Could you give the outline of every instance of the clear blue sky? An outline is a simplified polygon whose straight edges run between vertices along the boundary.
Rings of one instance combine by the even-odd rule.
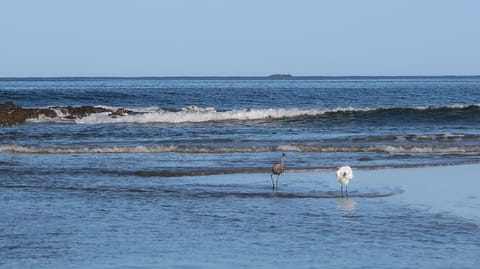
[[[472,0],[397,0],[338,0],[318,1],[246,0],[239,1],[217,0],[137,0],[133,1],[111,0],[83,0],[79,1],[57,0],[1,0],[0,8],[0,77],[13,76],[192,76],[219,75],[261,76],[273,73],[289,73],[298,75],[480,75],[480,1]]]

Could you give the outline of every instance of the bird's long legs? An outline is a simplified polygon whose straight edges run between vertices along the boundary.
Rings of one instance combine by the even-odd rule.
[[[341,195],[344,197],[348,197],[348,185],[345,185],[345,193],[344,195],[343,188],[343,184],[341,184]]]
[[[273,172],[271,175],[272,187],[272,191],[276,190],[275,189],[275,184],[273,178]]]
[[[279,175],[277,175],[276,184],[275,183],[273,179],[273,177],[274,173],[271,174],[272,187],[272,191],[278,190],[278,185]]]

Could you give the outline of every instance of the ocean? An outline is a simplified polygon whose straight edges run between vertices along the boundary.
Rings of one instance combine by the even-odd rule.
[[[313,268],[346,265],[347,269],[389,265],[393,268],[474,268],[479,265],[476,255],[480,252],[480,222],[446,214],[441,214],[403,206],[390,200],[406,191],[401,188],[372,189],[365,187],[349,187],[357,201],[336,196],[339,186],[334,177],[334,170],[341,165],[351,165],[354,171],[476,164],[480,163],[480,77],[308,77],[276,78],[246,77],[211,77],[147,78],[0,78],[0,104],[11,102],[23,108],[47,108],[56,112],[56,117],[29,118],[24,124],[0,126],[0,268]],[[68,114],[62,107],[96,106],[111,110],[124,109],[129,112],[118,115],[103,111],[81,116]],[[280,159],[282,152],[286,152],[285,171],[280,177],[279,191],[272,192],[270,170]],[[348,210],[352,201],[360,206],[361,210]],[[443,255],[453,255],[455,259],[445,260]],[[315,182],[315,174],[320,175],[320,181]]]

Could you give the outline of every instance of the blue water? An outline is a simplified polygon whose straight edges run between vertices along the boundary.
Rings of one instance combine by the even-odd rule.
[[[291,181],[277,193],[271,192],[270,169],[278,161],[282,152],[286,152],[286,175],[330,170],[347,163],[355,169],[480,163],[480,77],[440,77],[436,78],[306,78],[284,79],[249,78],[102,78],[0,79],[0,103],[11,101],[22,107],[35,108],[90,105],[133,110],[134,114],[116,117],[101,113],[75,119],[59,112],[58,117],[33,119],[22,125],[0,127],[0,268],[210,268],[261,267],[308,268],[343,266],[350,268],[388,267],[397,268],[476,268],[480,246],[478,222],[447,214],[438,214],[389,202],[390,196],[401,195],[402,190],[372,190],[357,188],[357,210],[349,210],[352,200],[327,199],[337,193],[322,181]]]

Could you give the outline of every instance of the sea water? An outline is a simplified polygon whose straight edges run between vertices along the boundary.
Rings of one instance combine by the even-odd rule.
[[[92,114],[81,119],[59,114],[56,118],[39,117],[21,125],[0,127],[0,268],[156,268],[163,267],[192,268],[259,267],[310,268],[342,266],[353,268],[383,267],[410,268],[475,268],[479,265],[480,230],[478,221],[451,214],[441,214],[400,203],[395,199],[406,191],[395,187],[369,188],[359,186],[351,192],[353,199],[338,198],[338,184],[331,176],[336,167],[347,164],[359,169],[480,163],[480,77],[402,78],[309,78],[286,79],[246,78],[84,78],[0,79],[0,104],[10,100],[21,107],[36,108],[89,105],[133,110],[135,114],[114,118],[105,113]],[[282,152],[286,152],[285,174],[280,177],[280,192],[271,192],[271,166],[279,161]]]

